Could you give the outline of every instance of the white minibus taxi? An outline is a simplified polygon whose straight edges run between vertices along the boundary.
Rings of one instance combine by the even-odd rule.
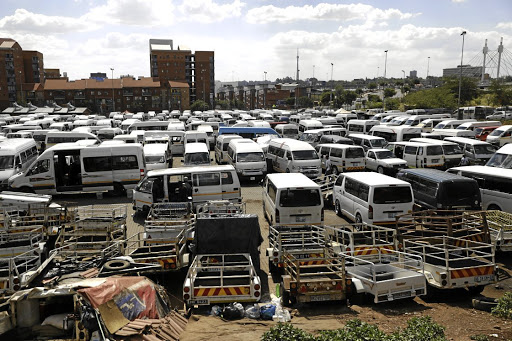
[[[432,139],[426,138],[415,138],[410,140],[412,142],[427,143],[425,144],[440,146],[443,151],[445,164],[444,167],[445,169],[453,167],[459,165],[461,161],[463,154],[461,149],[457,143],[451,142],[443,140]]]
[[[315,149],[320,156],[322,164],[322,168],[325,169],[326,159],[329,155],[332,173],[336,175],[341,172],[354,171],[361,171],[365,169],[365,154],[364,150],[361,146],[338,144],[333,143],[331,144],[318,144]]]
[[[270,140],[267,154],[267,159],[272,162],[273,170],[277,172],[296,173],[302,173],[309,177],[315,178],[321,176],[321,162],[319,157],[314,148],[306,142],[283,138],[278,138]]]
[[[36,143],[32,138],[12,138],[8,139],[4,139],[0,140],[0,189],[5,190],[8,185],[8,179],[13,175],[19,172],[26,170],[38,156],[38,153]]]
[[[356,173],[346,173],[339,175],[335,183],[333,191],[335,210],[336,214],[340,215],[344,215],[356,223],[379,224],[394,224],[396,221],[396,216],[412,212],[414,201],[411,185],[407,182],[385,175],[373,172],[360,172]]]
[[[299,134],[300,134],[308,130],[319,129],[320,129],[324,126],[323,125],[320,121],[312,119],[302,119],[301,121],[300,119],[298,126]]]
[[[470,164],[478,165],[482,165],[486,164],[489,159],[496,153],[496,148],[490,144],[484,141],[474,139],[458,137],[446,137],[444,141],[452,142],[458,144],[463,153],[469,160]]]
[[[142,145],[138,144],[100,145],[84,145],[77,143],[62,143],[48,149],[39,156],[25,172],[16,174],[9,179],[9,186],[16,190],[46,194],[57,194],[112,191],[120,194],[125,193],[126,190],[133,189],[144,175],[145,167]]]
[[[304,175],[297,173],[291,174],[268,174],[263,182],[263,212],[270,225],[275,226],[284,226],[295,225],[299,226],[308,225],[323,225],[324,221],[324,209],[320,186]]]
[[[276,133],[277,132],[281,137],[285,138],[298,139],[299,137],[299,131],[297,125],[293,124],[279,124],[275,126]]]
[[[76,132],[70,131],[72,132],[62,131],[53,131],[47,133],[45,143],[47,149],[57,144],[62,143],[70,143],[86,139],[96,140],[99,144],[101,142],[97,136],[91,133],[87,132]]]
[[[210,165],[210,159],[208,147],[205,143],[187,143],[185,146],[185,152],[183,158],[183,166],[201,166]]]
[[[168,149],[168,145],[159,143],[152,144],[145,144],[143,148],[146,165],[146,171],[157,169],[162,169],[169,168],[172,163],[172,159],[169,154]],[[168,161],[171,160],[171,162]]]
[[[191,131],[186,131],[184,137],[184,146],[186,151],[186,145],[189,143],[204,143],[208,148],[209,150],[209,143],[207,135],[205,132]]]
[[[391,142],[385,147],[390,150],[399,158],[406,160],[408,168],[436,168],[443,169],[445,164],[444,157],[444,153],[443,148],[439,145],[434,145],[417,142]]]
[[[214,150],[215,150],[215,160],[217,164],[224,164],[228,162],[227,152],[228,146],[230,141],[234,139],[244,139],[241,136],[232,134],[223,134],[217,137]]]
[[[239,177],[249,178],[251,180],[256,180],[256,178],[261,178],[267,173],[267,165],[265,155],[260,145],[250,139],[251,143],[236,143],[244,140],[232,139],[229,143],[227,151],[228,157],[228,163],[234,167]]]
[[[512,125],[504,125],[492,131],[487,137],[486,141],[497,147],[500,147],[512,142]]]
[[[350,134],[358,134],[356,133],[368,134],[373,126],[381,124],[380,123],[380,121],[376,120],[349,120],[347,126],[347,133]]]
[[[227,200],[237,203],[241,202],[241,189],[239,180],[235,170],[231,165],[223,165],[221,166],[210,166],[184,167],[156,170],[148,172],[145,178],[141,180],[135,189],[133,195],[133,209],[137,211],[149,211],[149,209],[154,202],[176,202],[185,201],[180,194],[180,190],[184,182],[188,183],[191,189],[192,203],[195,205],[213,200]]]
[[[498,149],[495,153],[489,160],[486,164],[486,166],[501,168],[512,169],[512,144],[507,144]]]
[[[388,142],[395,142],[408,141],[413,138],[417,138],[421,137],[422,129],[418,127],[413,127],[405,125],[397,126],[376,125],[370,129],[370,133],[372,136],[376,136],[384,138]]]

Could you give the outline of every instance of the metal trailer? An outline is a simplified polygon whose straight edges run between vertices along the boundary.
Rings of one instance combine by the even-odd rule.
[[[192,212],[191,204],[186,202],[180,203],[174,203],[167,202],[163,203],[154,203],[151,207],[146,220],[145,221],[145,239],[163,239],[168,238],[170,242],[174,242],[183,232],[185,235],[186,241],[192,241],[195,221],[195,216]]]
[[[365,253],[357,256],[353,256],[354,253],[345,253],[341,255],[345,260],[345,267],[348,278],[352,279],[353,287],[353,295],[362,294],[371,294],[374,298],[374,303],[378,303],[410,298],[426,294],[427,290],[426,280],[423,274],[423,262],[420,256],[379,247],[365,249]]]
[[[448,210],[426,210],[398,216],[396,218],[396,227],[398,234],[399,242],[402,243],[406,239],[428,237],[438,237],[447,236],[457,238],[462,238],[478,242],[486,243],[490,243],[490,238],[486,214],[486,211],[468,211],[468,212]]]
[[[11,294],[23,288],[27,287],[30,281],[25,275],[30,271],[35,269],[41,265],[41,258],[39,253],[30,250],[10,257],[4,257],[0,258],[0,293],[2,296]]]
[[[507,212],[501,211],[492,210],[487,212],[487,221],[489,229],[490,234],[491,242],[495,247],[497,251],[508,252],[512,252],[512,214]]]
[[[245,214],[246,210],[246,205],[244,202],[240,203],[234,203],[227,200],[213,200],[201,205],[198,205],[196,209],[196,213],[198,217],[227,217],[239,214]]]
[[[351,284],[351,280],[346,278],[345,265],[345,261],[341,256],[330,253],[326,247],[320,257],[297,258],[296,255],[285,250],[283,256],[284,266],[283,264],[284,273],[281,278],[280,289],[280,293],[283,305],[287,306],[299,302],[311,302],[326,301],[345,300]]]
[[[398,243],[396,229],[369,224],[362,224],[352,224],[324,226],[327,245],[332,248],[335,254],[345,253],[351,256],[365,256],[371,254],[379,255],[379,250],[398,250]]]
[[[188,307],[203,305],[237,302],[258,302],[261,297],[261,284],[260,279],[253,264],[250,254],[241,253],[243,254],[209,254],[197,255],[191,263],[183,287],[183,297],[185,302]]]
[[[495,261],[495,249],[493,245],[469,240],[462,238],[444,237],[421,238],[404,240],[404,252],[419,256],[423,259],[423,272],[429,285],[436,288],[441,289],[467,288],[471,293],[476,294],[481,292],[487,284],[495,283],[497,279],[497,269]]]
[[[330,203],[332,206],[333,202],[333,190],[334,186],[337,176],[333,175],[325,175],[324,177],[320,177],[313,179],[312,180],[320,186],[322,195],[325,203]]]
[[[269,226],[269,246],[266,251],[266,255],[268,258],[270,272],[280,272],[285,265],[285,260],[284,253],[292,254],[296,259],[309,259],[325,257],[326,242],[325,241],[325,231],[322,226],[306,225],[304,226]]]

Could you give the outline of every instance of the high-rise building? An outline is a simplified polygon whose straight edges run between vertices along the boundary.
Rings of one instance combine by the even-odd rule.
[[[162,91],[163,103],[167,103],[172,110],[172,103],[178,103],[175,95],[171,96],[170,89],[172,87],[170,82],[188,83],[189,94],[188,98],[181,98],[179,101],[182,105],[181,109],[184,110],[197,100],[203,100],[212,107],[215,89],[214,88],[214,51],[197,51],[194,53],[188,48],[178,46],[174,48],[173,40],[157,39],[150,39],[149,45],[150,49],[150,67],[151,77],[158,77],[162,86]]]
[[[480,66],[463,65],[462,68],[462,77],[476,78],[480,78],[482,74],[482,67]],[[447,68],[443,69],[443,77],[459,77],[461,72],[461,66],[459,65],[455,68]]]

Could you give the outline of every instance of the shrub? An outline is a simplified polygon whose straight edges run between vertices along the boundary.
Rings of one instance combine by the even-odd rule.
[[[498,299],[498,303],[497,306],[492,309],[492,314],[499,317],[507,319],[512,319],[512,292],[506,292],[502,298]]]
[[[271,328],[268,332],[264,333],[261,339],[263,341],[314,341],[315,337],[308,333],[300,329],[295,327],[289,323],[278,323],[278,325]]]

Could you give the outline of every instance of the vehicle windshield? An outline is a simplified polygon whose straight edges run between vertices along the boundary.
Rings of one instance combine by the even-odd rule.
[[[495,153],[490,159],[487,163],[486,166],[502,168],[512,169],[512,155],[505,154],[499,153]]]
[[[98,138],[101,140],[109,139],[113,139],[114,137],[114,133],[101,133],[103,134],[98,134]]]
[[[392,152],[388,150],[384,151],[381,151],[375,152],[377,159],[389,159],[396,158],[396,157],[393,152]]]
[[[12,169],[14,166],[14,156],[10,155],[12,156],[5,155],[7,156],[0,156],[0,170]]]
[[[208,153],[190,153],[185,155],[184,163],[187,164],[200,164],[209,163],[209,157]]]
[[[378,139],[374,140],[371,140],[371,145],[375,148],[384,148],[387,144],[386,140],[384,139]]]
[[[145,156],[145,159],[146,163],[164,163],[165,161],[164,157],[156,155],[157,156]]]
[[[457,145],[443,145],[444,154],[447,155],[463,154],[459,146]]]
[[[475,154],[494,154],[496,150],[495,149],[492,145],[475,145],[474,148]]]
[[[293,135],[298,134],[298,130],[296,129],[284,129],[283,132],[284,135]]]
[[[292,152],[294,161],[295,160],[308,160],[317,159],[319,158],[315,150],[304,150],[302,151],[296,151]]]
[[[364,157],[364,150],[361,148],[348,148],[346,152],[346,158],[360,158]]]
[[[251,153],[238,153],[237,156],[237,162],[258,162],[265,161],[265,157],[263,153],[257,152],[253,152]]]
[[[441,146],[427,146],[427,155],[443,155],[443,150]]]
[[[399,187],[379,187],[375,188],[374,193],[374,198],[373,200],[375,204],[403,203],[412,203],[413,199],[412,198],[412,194],[411,189],[407,186],[403,186]]]
[[[466,182],[459,182],[447,183],[445,189],[446,197],[451,203],[456,204],[457,202],[466,201],[472,203],[475,197],[479,196],[479,190],[476,180],[474,184]]]
[[[434,128],[435,129],[443,129],[445,126],[445,124],[442,124],[441,123],[437,124]]]
[[[501,136],[504,132],[504,130],[497,129],[493,131],[488,135],[491,136]]]
[[[280,207],[300,207],[317,206],[321,205],[320,193],[318,189],[298,189],[292,190],[288,189],[282,191],[280,197]]]

